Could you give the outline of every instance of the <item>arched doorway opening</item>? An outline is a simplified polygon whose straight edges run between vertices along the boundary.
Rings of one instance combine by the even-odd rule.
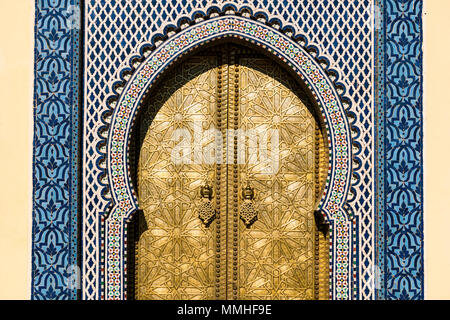
[[[307,91],[285,70],[273,60],[250,48],[236,44],[228,43],[208,47],[191,55],[166,73],[145,99],[134,129],[131,151],[133,175],[141,211],[135,215],[129,226],[128,288],[130,297],[138,299],[295,299],[299,300],[328,299],[329,285],[328,234],[319,232],[313,213],[322,194],[327,172],[328,154],[319,114]]]

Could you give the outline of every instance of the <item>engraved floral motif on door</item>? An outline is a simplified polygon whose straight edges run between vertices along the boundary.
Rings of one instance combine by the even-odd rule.
[[[187,59],[170,71],[150,95],[138,129],[140,137],[137,175],[138,197],[142,213],[138,219],[139,237],[136,244],[136,263],[135,298],[141,299],[326,299],[328,295],[328,248],[325,236],[318,233],[314,218],[314,209],[322,188],[326,171],[325,151],[322,134],[315,111],[306,93],[288,73],[275,62],[248,49],[234,45],[210,48]]]

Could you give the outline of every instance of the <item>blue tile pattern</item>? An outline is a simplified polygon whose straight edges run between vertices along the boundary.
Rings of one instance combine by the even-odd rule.
[[[386,271],[385,275],[386,299],[424,299],[423,250],[423,112],[422,61],[422,10],[423,2],[419,0],[387,0],[386,5],[386,31],[385,54],[386,58],[385,91],[385,187],[385,265]]]
[[[36,300],[77,299],[77,285],[71,282],[78,260],[78,188],[78,175],[79,77],[79,32],[77,18],[79,7],[79,0],[37,0],[36,5],[35,48],[34,126],[33,167],[33,211],[32,234],[32,271],[31,298]]]
[[[382,22],[378,37],[377,54],[378,58],[377,65],[377,133],[378,149],[377,160],[378,180],[377,193],[380,199],[377,203],[377,258],[380,269],[380,279],[377,295],[377,299],[388,299],[415,300],[424,298],[424,284],[423,211],[423,60],[422,45],[423,41],[422,16],[423,2],[419,0],[379,0],[378,4],[383,10]]]

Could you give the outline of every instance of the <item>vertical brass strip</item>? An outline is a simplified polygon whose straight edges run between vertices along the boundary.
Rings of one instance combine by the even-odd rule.
[[[215,298],[221,300],[226,300],[226,287],[225,289],[226,278],[225,274],[226,268],[226,255],[224,254],[226,247],[226,224],[224,220],[226,217],[226,209],[224,195],[226,195],[226,171],[223,170],[224,144],[219,142],[224,139],[224,132],[226,132],[227,123],[226,122],[226,114],[227,104],[226,100],[228,76],[226,70],[226,64],[224,64],[224,58],[222,54],[219,58],[218,72],[217,77],[217,108],[216,112],[217,122],[217,128],[219,131],[221,136],[217,137],[216,144],[216,150],[222,152],[217,156],[216,173],[216,208],[217,212],[216,227],[216,252],[215,271],[216,275],[215,288]]]
[[[218,87],[218,94],[217,125],[221,135],[220,139],[221,145],[216,149],[221,151],[220,157],[216,166],[217,170],[217,179],[216,183],[218,189],[216,193],[217,209],[218,216],[216,220],[218,229],[216,236],[218,242],[217,249],[220,257],[216,259],[216,266],[221,271],[216,270],[216,298],[222,300],[227,300],[227,256],[226,252],[227,244],[227,209],[228,177],[226,160],[227,156],[226,148],[227,144],[226,138],[228,123],[228,59],[226,51],[222,49],[220,52],[220,59],[218,73],[219,78]]]
[[[238,145],[237,137],[228,133],[227,138],[233,141],[227,141],[227,150],[228,172],[229,178],[228,180],[230,184],[228,190],[228,204],[229,208],[228,215],[228,240],[227,255],[229,260],[227,266],[227,299],[238,299],[238,211],[238,195],[239,189],[238,172],[237,149]],[[229,132],[237,132],[238,126],[239,103],[238,98],[239,82],[238,84],[239,68],[236,62],[236,52],[233,48],[229,53],[229,69],[228,112],[228,126]]]
[[[216,198],[216,209],[217,213],[216,222],[216,250],[215,273],[215,298],[220,300],[221,296],[221,283],[223,282],[221,268],[222,270],[221,257],[221,218],[220,210],[221,206],[221,164],[217,162],[216,169]],[[222,74],[221,65],[219,61],[217,77],[217,98],[216,121],[219,130],[221,130],[221,119],[222,101],[221,97],[222,91]],[[216,147],[218,146],[217,143],[219,141],[216,141]]]
[[[315,150],[314,155],[314,176],[315,194],[316,204],[320,196],[320,171],[319,173],[320,167],[320,131],[317,121],[315,125],[314,146]],[[315,239],[314,243],[315,247],[314,249],[315,259],[314,287],[314,299],[319,301],[319,296],[320,286],[319,282],[320,266],[320,235],[318,230],[316,227],[315,232]]]
[[[226,216],[227,224],[227,245],[225,253],[226,253],[227,257],[226,282],[227,294],[226,296],[228,300],[232,299],[232,295],[233,285],[231,278],[230,270],[232,270],[233,260],[230,254],[230,251],[233,246],[232,239],[232,230],[229,229],[232,227],[232,221],[229,219],[232,215],[232,196],[233,192],[230,188],[232,187],[232,183],[230,183],[230,177],[232,177],[232,167],[229,150],[230,144],[229,138],[230,138],[229,134],[230,126],[234,125],[230,121],[232,114],[232,106],[230,98],[230,90],[232,90],[232,85],[231,81],[232,77],[232,60],[230,56],[229,50],[229,46],[226,46],[224,55],[226,55],[227,63],[228,63],[227,67],[228,83],[229,84],[227,94],[227,117],[228,117],[226,137],[226,156],[227,178],[227,218]]]
[[[237,134],[239,127],[239,66],[236,60],[236,51],[231,51],[231,66],[234,66],[232,74],[233,74],[232,80],[230,84],[235,88],[229,92],[233,94],[233,96],[229,101],[233,101],[233,119],[229,122],[233,123],[233,128],[234,132],[233,139],[233,202],[233,230],[232,237],[233,242],[232,253],[233,265],[232,272],[233,294],[233,299],[237,300],[239,296],[238,291],[239,286],[238,279],[238,239],[239,207],[239,191],[238,158],[238,139]]]
[[[330,277],[329,276],[329,235],[319,234],[319,259],[318,263],[319,271],[319,300],[329,300]],[[324,137],[322,132],[320,129],[317,129],[317,136],[319,144],[318,156],[319,160],[319,168],[318,173],[319,181],[318,185],[319,189],[319,197],[321,197],[323,192],[323,188],[325,184],[328,172],[328,149],[326,146]]]

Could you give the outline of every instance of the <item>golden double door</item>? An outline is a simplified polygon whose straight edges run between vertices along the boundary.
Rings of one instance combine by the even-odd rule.
[[[142,211],[138,218],[138,234],[135,246],[135,299],[300,299],[326,299],[328,295],[328,244],[325,236],[317,231],[314,216],[314,208],[322,191],[326,168],[325,152],[322,135],[313,106],[309,103],[308,96],[291,76],[275,62],[246,48],[231,44],[210,48],[191,56],[172,70],[149,95],[139,122],[138,134],[137,175],[138,197]]]

